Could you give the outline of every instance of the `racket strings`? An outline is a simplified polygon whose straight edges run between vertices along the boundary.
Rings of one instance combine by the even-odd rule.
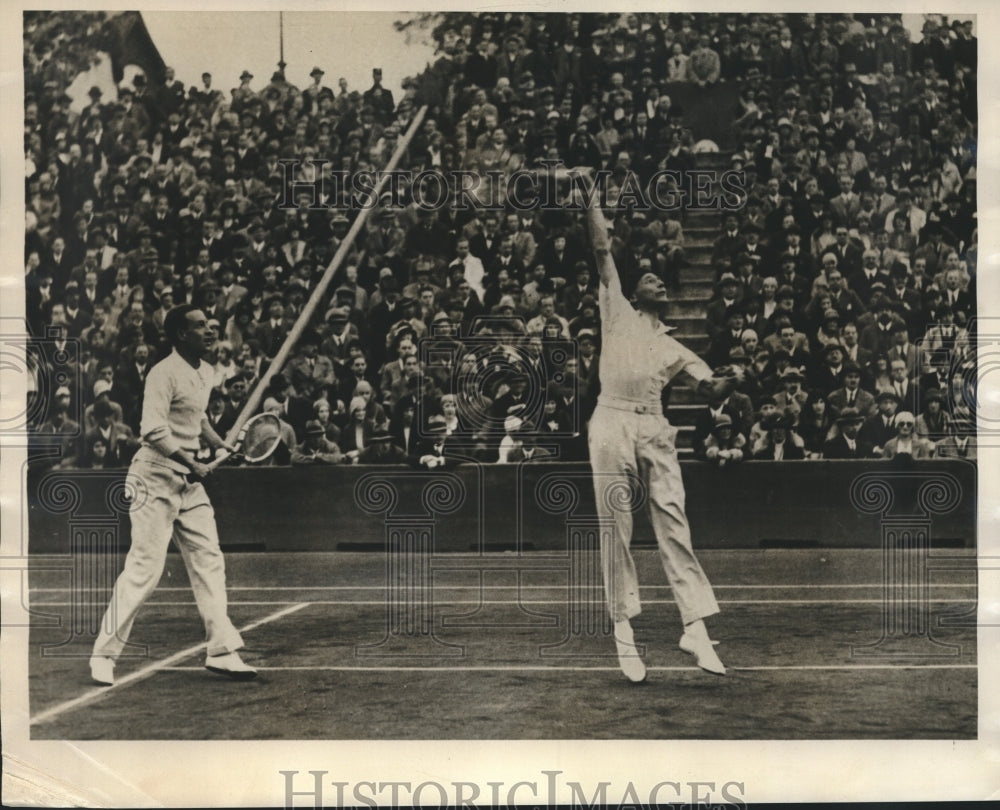
[[[248,462],[266,457],[280,439],[280,428],[277,420],[258,420],[249,426],[243,441],[243,454]]]

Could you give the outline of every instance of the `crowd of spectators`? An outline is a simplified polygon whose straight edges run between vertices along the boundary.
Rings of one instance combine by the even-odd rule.
[[[505,176],[552,160],[609,170],[613,186],[667,168],[684,171],[705,148],[667,94],[672,82],[738,85],[738,106],[728,111],[739,146],[730,167],[744,172],[746,194],[722,219],[710,256],[717,283],[706,313],[710,364],[744,363],[749,371],[744,389],[704,410],[694,430],[695,452],[716,464],[754,458],[801,458],[975,453],[965,387],[975,300],[976,41],[965,21],[931,18],[916,43],[893,15],[446,13],[435,32],[440,58],[394,98],[377,67],[366,90],[326,82],[322,65],[300,89],[276,72],[266,83],[245,71],[225,93],[206,72],[199,86],[184,87],[167,68],[165,84],[151,85],[139,74],[110,100],[96,86],[78,113],[65,89],[93,60],[107,16],[102,13],[38,12],[25,16],[26,313],[38,343],[36,436],[63,438],[61,452],[41,462],[80,467],[122,466],[138,446],[144,375],[164,355],[163,316],[176,303],[198,303],[218,333],[209,417],[221,435],[231,428],[360,212],[333,175],[384,169],[421,105],[429,108],[399,167],[440,173],[446,188],[456,168]],[[269,383],[261,408],[280,414],[288,430],[276,463],[454,463],[586,458],[586,423],[596,396],[601,333],[595,276],[580,212],[568,209],[515,211],[502,196],[494,205],[462,206],[454,187],[439,210],[425,211],[415,201],[423,189],[403,186],[378,202],[291,359]],[[685,248],[684,211],[610,210],[615,260],[624,275],[652,270],[681,291],[694,248]],[[292,173],[278,161],[303,161]]]

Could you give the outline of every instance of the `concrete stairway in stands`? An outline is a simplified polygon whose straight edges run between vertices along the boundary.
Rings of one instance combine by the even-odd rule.
[[[684,243],[688,266],[681,271],[681,289],[675,292],[671,290],[667,321],[678,329],[672,335],[702,357],[710,345],[705,324],[706,309],[712,295],[715,271],[711,263],[712,245],[721,228],[722,210],[702,211],[686,211],[683,220]],[[671,424],[679,428],[677,440],[678,453],[682,457],[690,457],[693,453],[691,446],[694,424],[698,413],[705,408],[705,404],[690,387],[679,381],[672,386],[667,414]],[[730,154],[724,151],[716,153],[701,153],[696,156],[696,168],[706,170],[710,169],[721,173],[730,167]],[[719,185],[716,181],[711,187],[718,193]]]

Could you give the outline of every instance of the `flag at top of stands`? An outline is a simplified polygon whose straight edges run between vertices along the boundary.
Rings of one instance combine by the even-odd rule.
[[[109,50],[112,62],[112,72],[115,83],[123,81],[125,65],[133,64],[141,68],[150,83],[162,83],[165,79],[165,64],[148,31],[140,11],[126,11],[109,20]]]

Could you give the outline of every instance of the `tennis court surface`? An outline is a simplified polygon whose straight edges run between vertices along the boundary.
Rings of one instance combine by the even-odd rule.
[[[654,550],[635,550],[645,611],[632,622],[650,674],[645,684],[633,686],[619,673],[612,638],[604,633],[602,594],[591,585],[580,585],[547,554],[448,555],[433,571],[399,576],[379,553],[230,553],[227,558],[231,615],[247,644],[242,657],[261,672],[254,681],[240,684],[204,670],[203,630],[179,555],[171,554],[161,585],[140,613],[131,640],[137,646],[117,663],[115,687],[92,685],[87,662],[95,627],[107,601],[109,580],[75,589],[68,572],[36,568],[29,573],[31,618],[30,691],[33,739],[107,740],[553,739],[974,739],[977,733],[976,580],[974,551],[949,549],[931,568],[926,588],[916,583],[884,592],[880,550],[758,550],[699,551],[723,612],[707,622],[730,674],[723,678],[703,673],[676,645],[681,630],[677,610]]]

